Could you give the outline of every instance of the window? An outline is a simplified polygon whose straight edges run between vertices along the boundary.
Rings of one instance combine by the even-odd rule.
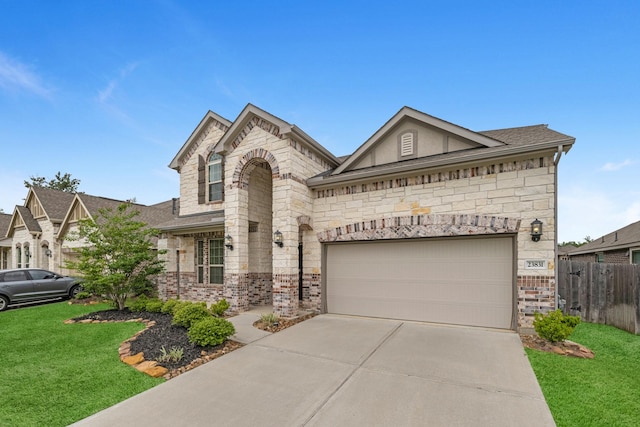
[[[22,268],[22,249],[19,245],[17,248],[16,246],[16,254],[17,268]]]
[[[30,249],[28,245],[25,245],[23,255],[24,253],[24,266],[25,268],[29,268],[29,262],[32,255],[31,254]]]
[[[604,263],[604,253],[600,252],[601,253],[596,253],[596,262],[600,263]]]
[[[632,255],[631,260],[632,264],[640,265],[640,250],[634,250],[633,252],[632,250]]]
[[[214,284],[223,284],[224,256],[224,239],[211,239],[209,242],[209,283]]]
[[[196,254],[197,280],[197,283],[204,283],[204,241],[198,239],[197,243]]]
[[[212,153],[208,160],[208,201],[221,201],[223,198],[222,167],[222,158],[219,154]]]

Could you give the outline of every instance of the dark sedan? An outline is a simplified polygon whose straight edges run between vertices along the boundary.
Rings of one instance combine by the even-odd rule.
[[[73,298],[82,288],[78,279],[73,277],[63,276],[47,270],[39,269],[22,269],[0,270],[0,311],[4,310],[11,304],[16,304],[58,298]]]

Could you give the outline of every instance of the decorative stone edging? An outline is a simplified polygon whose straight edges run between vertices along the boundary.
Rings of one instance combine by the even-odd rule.
[[[171,371],[154,361],[145,360],[143,351],[136,354],[131,354],[131,343],[137,339],[137,337],[157,323],[148,319],[138,318],[121,321],[118,322],[125,323],[131,323],[136,322],[145,324],[145,328],[123,342],[120,346],[118,351],[120,360],[124,363],[152,377],[157,378],[162,377],[168,380],[216,358],[242,347],[242,344],[229,340],[225,342],[223,347],[211,353],[202,352],[200,358],[194,360],[187,365]],[[82,323],[86,324],[105,323],[117,323],[116,321],[87,319],[76,321],[72,319],[64,320],[64,324]]]

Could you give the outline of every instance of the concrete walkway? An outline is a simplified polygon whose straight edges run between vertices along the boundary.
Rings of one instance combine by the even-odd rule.
[[[267,311],[253,310],[252,311],[244,312],[227,319],[234,325],[236,331],[235,335],[230,338],[233,340],[245,344],[251,343],[271,334],[270,332],[264,331],[253,327],[254,322],[260,319],[261,315]],[[267,312],[271,312],[271,308],[270,310]]]
[[[445,326],[390,320],[328,315],[320,315],[278,333],[254,340],[244,347],[79,422],[76,426],[173,426],[177,425],[266,426],[548,426],[555,425],[517,334],[505,331]],[[245,319],[238,319],[238,336],[251,341],[254,336],[244,335]]]

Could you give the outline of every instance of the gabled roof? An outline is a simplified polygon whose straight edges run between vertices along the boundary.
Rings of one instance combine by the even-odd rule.
[[[295,125],[290,124],[279,118],[251,104],[247,104],[226,133],[216,145],[215,152],[221,154],[225,154],[230,152],[234,149],[233,144],[236,139],[255,118],[261,119],[276,127],[277,129],[272,128],[268,130],[280,136],[286,137],[287,136],[292,137],[311,148],[321,156],[329,163],[337,166],[341,162],[324,147]]]
[[[569,255],[573,256],[574,255],[585,254],[629,248],[640,247],[640,220],[596,239],[578,247],[574,250],[570,251]]]
[[[20,218],[22,221],[26,229],[31,233],[38,233],[43,232],[37,220],[35,220],[33,216],[29,210],[24,206],[16,206],[12,217],[7,236],[13,236],[13,232],[16,226],[17,219]]]
[[[192,133],[179,151],[169,165],[170,168],[178,170],[180,166],[183,157],[193,152],[191,148],[198,144],[204,131],[212,124],[216,126],[224,132],[228,130],[232,123],[228,120],[217,114],[209,110]]]
[[[95,218],[99,213],[101,209],[110,209],[114,210],[124,203],[129,203],[125,201],[78,193],[71,204],[60,229],[58,233],[58,237],[64,236],[72,214],[76,206],[80,205],[85,212],[92,218]],[[169,200],[152,206],[148,206],[132,203],[134,209],[138,210],[141,214],[136,218],[151,227],[155,227],[159,224],[166,222],[176,217],[178,212],[174,207],[174,200]]]
[[[479,134],[470,130],[451,123],[419,111],[406,106],[402,108],[363,144],[345,161],[337,168],[332,173],[332,175],[340,174],[358,161],[375,145],[397,126],[401,122],[408,118],[410,118],[431,126],[435,127],[462,138],[467,139],[486,147],[504,146],[504,142],[499,141],[487,136]]]
[[[10,224],[11,223],[12,215],[10,214],[0,213],[0,239],[2,239],[6,237],[8,233]]]
[[[64,218],[68,209],[74,198],[74,193],[65,192],[58,190],[35,186],[31,186],[26,199],[25,200],[25,206],[28,206],[32,198],[36,198],[48,219],[53,222],[61,222]]]
[[[307,180],[307,186],[314,188],[328,186],[343,182],[353,182],[397,174],[456,165],[470,164],[502,157],[544,151],[555,151],[561,148],[566,154],[576,139],[552,130],[545,125],[539,125],[475,132],[407,107],[404,107],[395,115],[338,167],[332,171],[325,172]],[[348,170],[350,166],[355,164],[402,121],[408,118],[419,121],[478,144],[478,147],[468,149],[373,166],[361,169]]]

